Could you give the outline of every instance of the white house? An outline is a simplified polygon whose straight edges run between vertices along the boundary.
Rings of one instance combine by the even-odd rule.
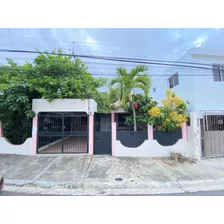
[[[168,88],[177,93],[177,95],[185,100],[189,101],[188,109],[192,111],[199,111],[224,110],[224,100],[221,99],[224,93],[224,72],[221,71],[222,65],[224,71],[224,51],[223,54],[208,53],[200,51],[194,48],[177,61],[174,66],[170,66],[161,76],[154,80],[151,95],[155,100],[159,101],[165,97],[165,90]],[[194,64],[182,64],[179,62],[183,62],[196,63]]]
[[[164,99],[166,89],[170,89],[183,99],[189,102],[188,107],[188,111],[193,111],[198,113],[198,124],[201,130],[202,148],[202,155],[209,157],[224,156],[224,102],[223,98],[224,94],[224,52],[208,52],[195,48],[191,50],[171,66],[153,82],[151,97],[160,102],[163,97]]]

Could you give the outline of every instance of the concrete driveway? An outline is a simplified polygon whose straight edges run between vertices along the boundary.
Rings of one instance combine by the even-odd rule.
[[[165,189],[170,189],[187,187],[191,183],[190,187],[195,186],[205,186],[205,182],[209,184],[212,180],[222,182],[224,187],[224,158],[209,161],[204,160],[200,161],[196,164],[178,164],[174,166],[169,165],[160,160],[145,158],[121,158],[109,156],[98,156],[76,155],[43,155],[29,156],[7,155],[0,155],[0,171],[3,175],[6,181],[6,185],[13,185],[17,186],[26,185],[37,185],[43,187],[48,187],[61,186],[69,188],[96,189],[100,191],[105,191],[105,189],[112,189],[116,188],[125,189],[155,189],[159,187]]]

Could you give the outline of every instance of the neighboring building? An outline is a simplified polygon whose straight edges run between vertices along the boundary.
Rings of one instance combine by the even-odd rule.
[[[197,53],[197,48],[191,50],[180,59],[175,64],[181,65],[180,67],[174,66],[169,67],[161,76],[154,80],[151,94],[154,99],[158,101],[165,97],[165,91],[168,87],[173,91],[179,96],[185,100],[189,101],[188,109],[191,111],[197,111],[224,110],[224,101],[221,100],[224,93],[224,70],[224,54],[202,53]],[[181,64],[180,62],[199,63],[197,64]],[[193,66],[191,67],[181,67],[183,66]],[[198,69],[202,67],[207,69]],[[197,68],[191,68],[193,67],[199,67]]]
[[[172,64],[179,65],[181,66],[171,66],[153,82],[152,91],[151,95],[156,101],[161,102],[161,98],[165,98],[166,89],[170,89],[176,93],[180,97],[189,102],[187,110],[197,112],[198,120],[198,125],[200,126],[201,134],[202,156],[211,157],[224,156],[224,102],[223,98],[224,94],[224,53],[207,53],[197,49],[191,50],[175,63]],[[189,62],[189,64],[181,63],[182,62]]]

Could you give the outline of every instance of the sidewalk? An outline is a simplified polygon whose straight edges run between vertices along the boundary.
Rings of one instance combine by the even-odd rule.
[[[156,160],[147,158],[122,158],[107,156],[96,156],[92,157],[84,155],[45,155],[29,156],[7,155],[0,155],[0,171],[3,175],[5,179],[5,190],[21,192],[66,195],[99,195],[148,194],[171,193],[176,193],[191,192],[207,190],[224,190],[224,158],[214,159],[210,161],[206,160],[202,160],[195,164],[178,164],[174,166],[169,165],[160,160]]]

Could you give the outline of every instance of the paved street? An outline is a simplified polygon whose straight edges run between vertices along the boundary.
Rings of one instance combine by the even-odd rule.
[[[204,191],[192,193],[188,193],[168,194],[150,195],[135,195],[138,196],[224,196],[224,190],[220,190],[222,191]],[[34,194],[18,193],[11,192],[7,191],[4,191],[0,193],[0,196],[56,196],[54,195],[50,195]],[[132,195],[115,195],[118,196],[134,196]],[[111,196],[113,196],[112,194]]]
[[[155,195],[158,196],[224,196],[224,190],[219,190],[221,191],[203,191],[191,193],[190,192],[188,193],[184,193],[182,194],[183,193],[177,194],[179,193],[175,194],[165,194]]]
[[[206,160],[202,160],[195,164],[178,164],[171,166],[160,159],[140,158],[132,158],[105,156],[62,155],[58,156],[44,155],[29,156],[7,155],[0,155],[0,171],[5,179],[5,191],[3,195],[20,194],[39,195],[51,194],[56,195],[133,195],[137,192],[142,195],[179,193],[183,193],[183,195],[190,195],[183,192],[200,191],[214,191],[206,194],[223,194],[219,190],[224,190],[224,158],[214,159],[210,161]],[[15,191],[15,187],[19,188]]]

